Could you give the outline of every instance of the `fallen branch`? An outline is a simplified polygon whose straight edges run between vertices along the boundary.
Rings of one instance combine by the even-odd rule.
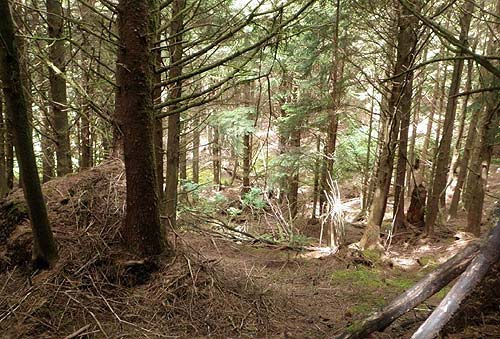
[[[473,242],[466,247],[459,253],[452,257],[413,286],[395,299],[388,305],[381,310],[373,314],[364,320],[352,325],[343,333],[336,338],[343,339],[365,338],[371,333],[377,331],[382,331],[389,326],[392,322],[430,297],[439,291],[464,271],[469,264],[477,254],[479,249],[479,242]]]
[[[473,260],[452,288],[438,306],[424,323],[419,328],[413,335],[411,339],[431,339],[437,336],[441,330],[451,318],[458,309],[461,303],[474,289],[487,273],[491,266],[497,262],[500,258],[500,221],[498,221],[496,227],[491,230],[480,250],[479,253]]]

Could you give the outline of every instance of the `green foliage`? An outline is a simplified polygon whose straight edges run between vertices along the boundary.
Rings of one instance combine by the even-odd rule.
[[[236,153],[241,154],[243,150],[242,141],[242,137],[247,134],[253,133],[255,132],[254,121],[251,117],[255,114],[255,109],[251,107],[239,107],[233,110],[227,110],[218,112],[212,115],[211,120],[211,124],[218,127],[220,130],[221,135],[226,135]]]
[[[257,209],[264,209],[267,205],[266,201],[264,200],[262,191],[260,188],[256,187],[251,187],[253,188],[250,188],[249,192],[245,193],[242,199],[242,201],[245,207],[246,206],[251,207]]]

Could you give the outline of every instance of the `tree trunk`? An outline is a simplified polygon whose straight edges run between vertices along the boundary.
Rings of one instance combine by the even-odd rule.
[[[176,228],[176,215],[178,188],[179,155],[180,149],[180,112],[168,116],[167,154],[167,162],[165,198],[166,202],[165,209],[167,220],[168,227]],[[183,51],[182,39],[183,21],[183,17],[182,13],[185,5],[185,0],[174,0],[172,7],[172,20],[170,24],[170,33],[171,37],[169,41],[170,60],[171,64],[177,64],[170,67],[169,76],[172,80],[182,75],[182,64],[177,63],[181,60]],[[174,82],[169,94],[170,99],[174,100],[181,97],[182,91],[182,81],[179,80]],[[174,110],[178,108],[179,104],[174,104],[168,108]]]
[[[462,302],[474,289],[479,284],[490,268],[493,265],[500,259],[500,225],[500,220],[486,239],[478,254],[473,260],[446,296],[428,318],[413,335],[411,339],[431,339],[435,338],[459,308]]]
[[[250,190],[250,176],[252,160],[252,155],[253,151],[252,146],[252,135],[250,132],[246,132],[243,136],[243,155],[242,168],[243,174],[242,193],[241,191],[243,197]],[[251,120],[251,111],[253,107],[254,103],[254,99],[252,94],[251,83],[249,83],[244,86],[243,92],[244,90],[243,98],[244,104],[248,109],[248,119]]]
[[[117,64],[117,73],[118,95],[116,100],[118,121],[123,134],[123,146],[127,184],[126,209],[125,221],[122,227],[122,236],[127,248],[140,255],[157,255],[163,252],[166,246],[165,232],[160,221],[160,214],[155,171],[153,137],[154,113],[152,95],[152,85],[153,67],[150,56],[150,36],[148,26],[150,11],[149,2],[138,0],[120,0],[118,7],[118,27],[120,42]]]
[[[69,132],[67,96],[66,91],[66,82],[64,77],[66,61],[65,62],[66,49],[64,45],[63,32],[63,19],[62,6],[60,0],[47,0],[46,4],[47,10],[47,14],[48,32],[49,38],[55,40],[50,44],[49,51],[49,59],[52,64],[49,69],[51,104],[53,112],[56,144],[57,170],[57,175],[62,176],[72,172],[71,154]]]
[[[186,180],[187,178],[187,136],[186,132],[187,128],[186,121],[182,121],[184,122],[181,122],[181,130],[180,135],[181,133],[182,137],[180,137],[179,160],[179,179],[182,180]]]
[[[458,213],[458,207],[463,187],[468,170],[467,168],[470,158],[472,149],[477,132],[476,128],[480,114],[479,110],[471,113],[466,140],[464,146],[464,150],[462,155],[458,155],[457,164],[453,174],[456,176],[456,183],[450,204],[449,211],[449,218],[456,218]],[[467,95],[464,105],[463,110],[466,111],[467,100],[468,96]],[[472,69],[473,62],[469,62],[469,70]],[[471,78],[469,75],[468,84]]]
[[[6,130],[6,126],[4,117],[3,102],[3,94],[0,90],[0,198],[2,198],[8,193],[9,189],[7,183],[6,154],[5,149],[6,151],[6,137],[7,135]]]
[[[321,161],[319,157],[318,157],[321,151],[321,137],[318,135],[316,138],[316,152],[317,156],[315,160],[314,167],[313,191],[313,205],[311,213],[311,218],[312,220],[316,219],[317,215],[317,209],[319,201],[320,192],[320,188],[319,181],[320,177]]]
[[[440,82],[441,72],[441,67],[438,66],[436,78],[434,85],[432,98],[429,116],[427,118],[427,127],[426,132],[423,143],[422,150],[420,154],[420,159],[423,177],[428,179],[429,175],[430,160],[428,152],[430,147],[430,142],[432,135],[433,126],[437,110],[437,103],[439,95]],[[425,185],[423,186],[428,186],[429,181],[425,179]]]
[[[459,52],[455,61],[451,81],[443,126],[443,134],[438,149],[436,168],[434,172],[434,178],[427,205],[427,209],[425,225],[425,233],[430,236],[434,234],[434,225],[436,221],[439,210],[440,200],[444,198],[447,183],[448,167],[450,163],[450,150],[457,105],[457,95],[460,88],[460,80],[463,67],[463,52]],[[460,40],[462,44],[467,44],[468,35],[474,4],[471,0],[469,0],[465,3],[464,10],[464,14],[461,19],[461,27]]]
[[[52,123],[51,114],[50,110],[47,109],[42,112],[41,136],[42,156],[42,180],[44,183],[50,180],[54,177],[55,162],[54,153],[54,143],[51,137],[53,135],[52,130]]]
[[[221,152],[219,127],[215,126],[213,127],[212,146],[212,154],[213,176],[213,181],[215,186],[217,190],[220,190],[221,186]]]
[[[397,36],[397,56],[394,74],[398,75],[393,81],[391,95],[388,105],[388,110],[387,115],[390,126],[387,141],[383,147],[379,161],[376,185],[374,196],[367,222],[367,225],[360,241],[360,247],[364,249],[379,245],[380,227],[382,223],[385,212],[393,169],[395,152],[398,141],[398,134],[400,126],[401,110],[400,106],[401,100],[405,95],[405,87],[408,86],[411,79],[405,71],[410,68],[415,58],[414,51],[412,47],[415,40],[413,26],[415,19],[406,9],[399,6],[398,24],[399,30]]]
[[[200,141],[200,132],[201,128],[200,124],[199,113],[196,113],[194,118],[193,125],[194,123],[193,134],[193,149],[192,154],[193,158],[192,163],[192,181],[195,183],[199,183],[199,163],[200,159],[199,155]]]
[[[334,31],[332,39],[332,51],[329,87],[329,94],[331,102],[331,105],[328,110],[328,122],[325,149],[325,163],[323,173],[321,177],[321,189],[322,193],[331,191],[328,182],[329,176],[333,175],[334,162],[334,158],[336,147],[337,135],[339,119],[338,115],[338,111],[340,107],[342,92],[341,82],[343,75],[343,61],[340,56],[339,49],[339,30],[341,9],[340,4],[340,0],[336,0],[336,13]],[[322,194],[323,201],[320,202],[322,207],[326,201],[324,194]]]
[[[8,108],[6,103],[6,117],[5,121],[6,129],[6,148],[5,152],[6,156],[6,167],[7,185],[10,191],[14,186],[14,140],[13,127],[11,122],[8,118],[7,113]],[[0,72],[2,71],[0,68]]]
[[[374,109],[374,104],[375,88],[372,94],[370,116],[368,134],[367,149],[366,158],[364,166],[364,171],[362,193],[361,214],[364,215],[368,207],[368,203],[370,170],[370,163],[372,140],[373,123]]]
[[[12,126],[17,159],[22,176],[24,196],[27,202],[30,219],[32,224],[33,240],[33,249],[32,258],[36,268],[49,268],[54,265],[58,257],[56,244],[53,237],[40,184],[33,147],[33,141],[30,126],[27,104],[23,87],[19,58],[18,45],[13,21],[7,0],[0,0],[0,15],[2,19],[0,23],[0,61],[1,78],[3,82],[6,104],[7,118]]]
[[[152,93],[154,106],[161,103],[163,89],[160,85],[162,78],[162,73],[157,71],[162,65],[161,47],[160,42],[162,38],[160,33],[157,33],[161,26],[161,12],[158,7],[159,3],[155,1],[150,1],[153,11],[150,20],[150,31],[155,32],[153,45],[154,49],[152,58],[155,71],[153,77],[154,88]],[[164,164],[164,118],[155,118],[154,125],[154,141],[156,178],[160,202],[162,207],[164,206]],[[160,110],[155,110],[155,116],[159,111]]]
[[[359,339],[366,338],[372,333],[376,331],[380,332],[387,328],[391,323],[439,291],[464,271],[477,254],[479,249],[479,243],[474,242],[441,265],[402,294],[393,300],[381,310],[373,314],[364,320],[351,326],[347,331],[337,337],[337,339]]]
[[[293,173],[291,177],[291,180],[288,195],[288,200],[290,208],[290,219],[293,220],[297,216],[298,208],[298,192],[299,186],[300,168],[297,161],[297,166],[294,166]],[[293,152],[297,157],[299,156],[301,140],[301,128],[300,124],[294,128],[290,135],[290,147],[289,151]]]
[[[404,224],[405,219],[404,206],[404,196],[405,178],[408,161],[407,157],[408,139],[408,135],[411,115],[411,111],[413,84],[413,71],[407,71],[410,66],[414,64],[414,52],[417,42],[417,36],[412,32],[416,31],[417,18],[411,17],[406,23],[410,32],[405,32],[406,40],[404,46],[398,46],[398,50],[401,50],[402,57],[405,59],[403,69],[408,72],[404,83],[401,90],[402,92],[399,98],[399,104],[396,114],[400,114],[400,127],[398,149],[398,159],[396,171],[396,175],[394,189],[394,206],[393,210],[394,220],[394,230],[400,229]]]

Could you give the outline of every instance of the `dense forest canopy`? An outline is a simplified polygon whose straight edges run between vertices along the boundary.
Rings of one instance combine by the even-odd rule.
[[[0,0],[0,190],[7,202],[22,187],[33,229],[33,260],[35,268],[53,268],[64,253],[58,253],[45,186],[82,174],[117,161],[124,163],[126,183],[119,233],[120,242],[129,254],[142,258],[160,255],[175,257],[175,239],[184,227],[205,223],[251,241],[302,247],[311,241],[305,229],[313,231],[316,244],[333,254],[353,242],[356,250],[383,254],[399,236],[438,241],[446,236],[443,230],[465,231],[477,238],[487,232],[485,199],[499,199],[488,178],[498,172],[500,92],[500,2],[491,0],[426,1],[422,0],[284,0],[173,0],[155,1],[133,0]],[[354,240],[349,232],[357,227],[361,229]]]

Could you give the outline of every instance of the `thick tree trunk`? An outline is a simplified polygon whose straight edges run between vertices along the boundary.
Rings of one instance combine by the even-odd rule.
[[[178,180],[180,144],[180,134],[181,128],[180,113],[176,113],[168,116],[167,151],[167,161],[165,198],[166,202],[165,209],[168,227],[176,228],[176,216],[178,189]],[[170,24],[170,33],[171,37],[169,41],[170,60],[171,64],[178,64],[170,68],[169,77],[173,79],[182,75],[182,64],[177,63],[182,59],[183,47],[182,41],[183,19],[182,11],[185,5],[185,0],[174,0],[172,7],[172,20]],[[181,97],[182,93],[182,81],[179,80],[174,82],[169,94],[170,99],[176,99]],[[174,104],[168,109],[175,110],[179,104]]]
[[[500,94],[499,90],[483,93],[484,107],[484,112],[479,124],[478,143],[477,151],[471,160],[469,176],[470,180],[470,184],[467,189],[470,195],[467,212],[467,231],[479,236],[484,200],[489,169],[494,146],[498,143],[498,138],[500,114],[500,102],[498,98]],[[487,50],[488,55],[500,55],[500,42],[497,38],[500,33],[500,24],[497,20],[492,26],[492,33]],[[483,77],[486,81],[486,87],[497,88],[500,86],[500,78],[491,73],[488,73]],[[491,15],[493,23],[500,14],[500,2],[496,2],[495,14]],[[497,69],[500,63],[497,59],[494,64]]]
[[[54,39],[49,48],[49,58],[52,64],[49,68],[50,92],[54,121],[56,145],[57,169],[57,175],[62,176],[72,172],[71,154],[69,132],[67,96],[66,91],[66,82],[64,77],[66,61],[65,60],[66,49],[64,45],[63,34],[63,19],[62,6],[60,0],[47,0],[46,5],[47,11],[48,34],[50,39]]]
[[[479,249],[479,243],[474,242],[430,273],[405,292],[396,298],[381,310],[373,314],[359,323],[354,324],[342,334],[337,337],[337,339],[360,339],[368,337],[370,333],[377,331],[381,332],[385,329],[394,321],[439,291],[464,271],[477,254]]]
[[[117,63],[117,74],[118,94],[116,102],[117,106],[117,116],[120,127],[123,132],[123,145],[127,183],[126,210],[126,217],[122,229],[122,236],[127,248],[140,255],[157,255],[163,252],[166,246],[165,231],[161,224],[155,172],[153,137],[154,113],[152,95],[152,85],[153,67],[150,56],[150,39],[148,21],[150,13],[149,2],[140,0],[120,0],[118,7],[118,28],[120,39],[120,45]]]
[[[33,250],[32,257],[36,268],[48,268],[54,265],[58,257],[57,248],[52,233],[40,184],[33,147],[33,141],[30,126],[27,104],[23,87],[19,58],[19,53],[17,49],[17,38],[15,34],[14,25],[7,0],[0,0],[0,37],[0,68],[6,102],[7,118],[12,126],[17,159],[22,176],[24,195],[28,205],[28,209],[33,231]]]
[[[445,192],[447,183],[448,169],[450,162],[450,151],[457,105],[457,95],[460,88],[460,80],[463,67],[463,53],[459,52],[455,61],[451,81],[443,126],[443,134],[438,149],[437,160],[432,188],[431,188],[427,205],[427,209],[425,225],[425,233],[432,236],[434,232],[434,225],[438,215],[440,202],[445,196]],[[467,45],[468,33],[474,7],[474,2],[469,0],[465,3],[464,10],[464,14],[461,19],[461,27],[460,42]]]
[[[487,237],[477,256],[473,260],[446,296],[428,318],[413,335],[411,339],[431,339],[435,338],[459,308],[461,303],[474,289],[480,282],[489,270],[500,258],[500,220],[496,226]]]
[[[405,91],[406,86],[410,86],[411,78],[405,71],[410,68],[415,58],[413,45],[416,40],[414,26],[415,18],[406,9],[399,7],[400,12],[398,18],[398,23],[399,31],[397,35],[397,56],[394,74],[399,76],[393,80],[391,95],[388,105],[388,109],[387,116],[389,120],[389,129],[387,141],[383,147],[379,162],[376,185],[373,201],[370,210],[365,231],[360,241],[360,247],[364,249],[379,245],[380,228],[385,212],[393,169],[395,152],[398,141],[398,135],[400,127],[401,111],[400,102],[408,95]],[[411,100],[411,97],[403,100]]]
[[[399,102],[399,111],[395,114],[400,114],[401,123],[400,128],[398,148],[398,158],[394,190],[394,206],[393,210],[394,220],[394,230],[400,229],[404,224],[405,219],[404,208],[404,196],[405,178],[408,161],[407,153],[408,143],[408,134],[410,122],[412,97],[413,76],[413,72],[408,72],[405,84],[403,85],[402,92]],[[412,53],[416,47],[417,39],[416,35],[409,33],[407,43],[410,45],[407,50]],[[409,55],[408,65],[413,64],[412,55]],[[409,24],[415,29],[416,21],[412,20]]]

